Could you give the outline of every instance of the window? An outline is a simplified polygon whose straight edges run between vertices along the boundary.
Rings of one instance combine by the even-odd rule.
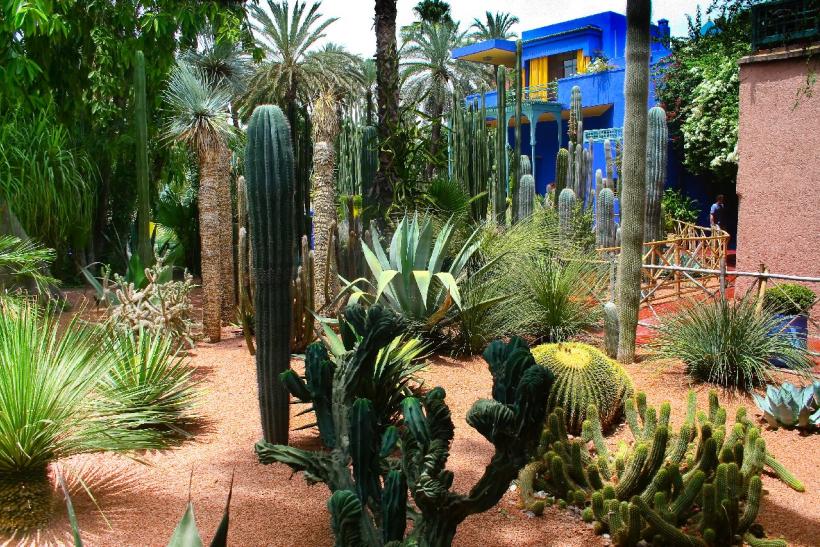
[[[577,59],[569,59],[563,61],[563,70],[564,72],[563,77],[567,77],[574,76],[577,72]]]

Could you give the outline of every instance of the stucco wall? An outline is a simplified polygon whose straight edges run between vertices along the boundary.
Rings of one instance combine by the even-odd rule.
[[[765,56],[752,56],[741,61],[740,74],[739,171],[737,181],[737,193],[739,197],[737,245],[737,270],[756,271],[762,262],[773,272],[798,275],[820,277],[820,84],[814,84],[812,96],[801,95],[797,101],[798,90],[806,85],[808,70],[820,70],[816,53],[808,64],[805,55],[771,54]],[[813,317],[820,318],[820,306],[815,306]],[[820,284],[808,285],[816,292],[820,292]],[[739,283],[740,288],[748,287],[750,282]]]

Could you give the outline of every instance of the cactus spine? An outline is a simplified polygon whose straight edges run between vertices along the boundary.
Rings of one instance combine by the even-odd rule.
[[[627,0],[627,23],[625,91],[625,102],[623,177],[621,195],[621,248],[618,273],[618,300],[620,330],[618,358],[622,363],[630,363],[634,360],[636,332],[640,302],[644,215],[645,211],[647,111],[649,76],[649,48],[650,0]]]
[[[531,174],[526,174],[521,177],[518,190],[518,219],[521,220],[532,216],[535,198],[535,181]]]
[[[147,118],[145,68],[145,59],[142,51],[137,51],[135,55],[134,74],[136,143],[136,164],[137,208],[136,231],[137,252],[143,267],[152,266],[154,257],[149,226],[150,220],[150,200],[149,193]]]
[[[248,197],[248,206],[256,288],[254,300],[257,347],[256,360],[263,436],[266,441],[288,444],[289,402],[288,392],[278,376],[290,367],[291,303],[291,279],[295,252],[294,243],[295,200],[294,160],[288,121],[277,106],[263,105],[255,109],[249,122],[245,172]]]
[[[494,196],[494,211],[495,219],[498,224],[504,224],[506,219],[506,192],[507,188],[506,155],[507,130],[506,105],[506,94],[505,67],[501,65],[497,67],[497,102],[496,147],[495,155],[496,167],[496,180]]]
[[[558,202],[559,224],[559,230],[561,238],[565,241],[569,241],[572,235],[572,228],[576,197],[574,192],[569,188],[564,188],[560,194]]]
[[[514,84],[515,96],[514,147],[514,160],[521,158],[521,133],[522,99],[523,92],[522,85],[522,44],[521,40],[517,40],[516,45],[516,64],[514,76],[515,80]],[[511,188],[511,193],[513,197],[512,209],[514,222],[519,220],[520,205],[518,199],[522,196],[515,188]],[[520,161],[513,161],[513,168],[512,179],[514,184],[519,184],[522,176]]]
[[[567,181],[569,165],[569,160],[570,156],[569,151],[565,148],[560,148],[556,157],[556,174],[554,194],[553,199],[554,203],[553,207],[557,209],[558,207],[559,196],[563,189],[567,187]]]
[[[647,145],[646,158],[646,205],[644,235],[644,241],[655,241],[663,239],[663,226],[661,210],[661,204],[665,185],[667,166],[667,153],[668,131],[665,111],[660,107],[653,107],[648,113]]]

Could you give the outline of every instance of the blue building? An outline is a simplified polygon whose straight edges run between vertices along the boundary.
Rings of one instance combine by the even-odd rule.
[[[576,85],[581,89],[584,139],[593,149],[593,170],[605,170],[603,144],[605,138],[616,140],[621,139],[624,116],[624,97],[623,93],[625,69],[626,16],[615,12],[604,12],[522,32],[522,60],[524,93],[522,103],[522,153],[531,157],[538,192],[544,195],[547,185],[555,180],[555,157],[560,147],[566,147],[571,89]],[[516,46],[514,41],[496,39],[469,45],[453,50],[452,57],[461,60],[514,67]],[[702,184],[686,172],[670,147],[667,187],[686,186],[687,193],[699,200],[701,206],[708,206],[712,197],[705,194]],[[650,64],[656,67],[669,53],[670,30],[667,20],[661,19],[651,26],[652,39]],[[467,96],[467,104],[485,101],[491,123],[496,123],[497,91]],[[508,93],[507,106],[508,144],[514,145],[514,97]],[[654,89],[650,89],[648,108],[657,105]]]

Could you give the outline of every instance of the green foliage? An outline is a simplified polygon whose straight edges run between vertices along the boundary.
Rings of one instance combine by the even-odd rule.
[[[198,395],[197,383],[193,379],[193,368],[188,364],[184,350],[179,350],[177,339],[164,333],[116,328],[111,329],[105,341],[105,351],[111,355],[112,365],[102,381],[102,389],[108,399],[117,403],[118,407],[109,409],[136,416],[135,426],[168,427],[180,433],[179,426],[191,421],[195,417],[191,412],[197,401]]]
[[[459,524],[469,515],[485,511],[498,502],[519,470],[531,455],[543,425],[546,399],[553,377],[546,369],[537,366],[525,344],[515,337],[510,343],[493,342],[483,354],[493,376],[493,400],[478,400],[467,414],[467,422],[495,446],[495,454],[482,476],[467,495],[450,492],[454,474],[446,468],[454,427],[442,387],[434,388],[422,397],[405,397],[401,404],[403,420],[400,429],[391,424],[390,410],[380,409],[364,394],[377,392],[373,371],[379,353],[402,332],[402,320],[389,310],[376,304],[366,311],[358,306],[349,306],[345,312],[346,322],[341,325],[343,347],[339,348],[331,391],[334,410],[332,418],[337,441],[330,452],[308,450],[262,442],[255,449],[262,463],[280,462],[304,473],[307,482],[325,482],[332,494],[328,504],[337,546],[376,546],[395,541],[434,546],[450,545]],[[413,530],[404,538],[408,517],[414,520]],[[344,325],[357,324],[355,333]]]
[[[23,241],[14,236],[0,235],[0,289],[7,289],[12,288],[4,277],[10,277],[11,283],[29,280],[33,281],[39,291],[43,292],[48,286],[57,284],[56,280],[50,277],[45,271],[50,263],[54,260],[55,254],[53,250],[44,247],[32,241]]]
[[[700,210],[697,200],[686,196],[682,191],[672,188],[667,188],[664,192],[661,204],[661,208],[664,216],[663,220],[664,228],[667,233],[674,233],[676,229],[676,225],[675,221],[678,220],[689,223],[696,223]]]
[[[726,409],[720,406],[716,390],[710,392],[708,412],[697,412],[696,393],[690,390],[686,420],[675,435],[669,429],[671,406],[667,401],[658,409],[648,406],[642,392],[623,406],[635,441],[631,448],[622,442],[617,453],[611,456],[601,432],[602,427],[594,405],[590,405],[581,438],[570,439],[564,426],[564,411],[558,407],[550,416],[539,446],[538,456],[519,474],[520,491],[524,507],[538,514],[543,510],[545,503],[560,499],[560,504],[585,507],[584,513],[598,534],[607,532],[616,546],[634,546],[642,539],[652,545],[737,545],[744,536],[750,543],[761,530],[756,523],[762,492],[761,474],[765,466],[773,471],[782,466],[768,454],[759,430],[749,421],[742,407],[731,427],[726,423]],[[535,490],[544,490],[549,497],[545,500],[534,497]],[[785,546],[780,540],[772,545]],[[594,451],[588,449],[591,441]]]
[[[820,427],[820,381],[815,380],[812,384],[801,387],[797,387],[786,381],[779,387],[772,385],[766,385],[766,397],[753,393],[752,395],[757,406],[763,413],[763,417],[771,427],[776,428],[780,426],[806,429]]]
[[[582,424],[587,418],[588,406],[595,405],[602,429],[609,428],[620,415],[624,401],[633,395],[633,383],[626,370],[619,364],[594,347],[580,343],[562,343],[536,346],[532,351],[537,363],[548,368],[555,377],[554,389],[550,394],[548,410],[563,407],[567,430],[580,434]]]
[[[817,298],[816,294],[806,286],[795,283],[784,283],[779,285],[767,288],[764,294],[764,306],[777,313],[784,315],[796,315],[807,314],[815,302]]]
[[[459,102],[458,97],[454,97],[449,119],[449,145],[452,170],[451,177],[471,198],[470,209],[470,217],[473,222],[482,222],[486,219],[489,205],[489,190],[493,160],[492,159],[494,148],[489,129],[486,123],[486,109],[483,103],[479,106],[475,104],[464,110]]]
[[[653,347],[658,357],[680,359],[684,362],[688,374],[697,380],[748,391],[764,383],[770,376],[772,370],[771,359],[778,358],[797,373],[806,374],[812,369],[805,348],[794,347],[791,341],[780,329],[780,321],[775,314],[765,308],[758,313],[754,299],[747,298],[733,302],[718,299],[708,302],[699,302],[666,319],[659,328],[659,335]]]

